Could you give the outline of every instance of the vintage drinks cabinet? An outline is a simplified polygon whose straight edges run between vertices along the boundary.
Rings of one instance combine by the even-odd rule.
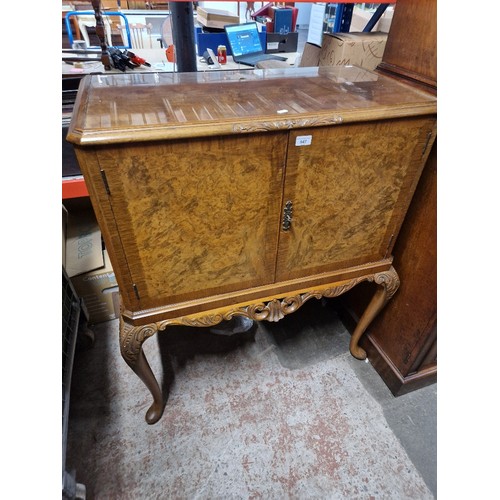
[[[312,298],[335,297],[366,280],[379,285],[352,335],[350,351],[359,360],[367,356],[357,343],[371,321],[399,287],[399,278],[392,265],[391,252],[435,136],[436,98],[390,78],[352,66],[192,73],[129,73],[86,76],[80,87],[67,139],[73,144],[116,276],[121,297],[120,340],[122,356],[149,389],[154,399],[145,419],[151,424],[160,419],[164,406],[163,395],[142,350],[143,341],[172,325],[211,326],[238,315],[257,320],[277,321]]]

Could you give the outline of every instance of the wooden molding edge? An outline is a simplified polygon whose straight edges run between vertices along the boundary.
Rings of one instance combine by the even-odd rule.
[[[396,78],[400,81],[406,82],[415,85],[428,91],[435,95],[437,94],[437,81],[420,74],[419,74],[398,66],[386,62],[382,62],[376,67],[376,72],[379,72],[384,75]]]
[[[401,396],[437,382],[437,365],[432,365],[428,366],[423,369],[405,376],[401,374],[399,370],[382,348],[369,332],[366,332],[360,340],[360,345],[366,352],[370,362],[383,381],[395,397]],[[347,307],[340,305],[338,311],[339,317],[344,325],[351,335],[356,327],[357,321],[352,312]]]
[[[403,376],[385,352],[371,335],[367,333],[362,338],[360,343],[367,353],[367,356],[370,362],[395,397],[401,396],[437,382],[437,365],[430,366],[406,376]]]

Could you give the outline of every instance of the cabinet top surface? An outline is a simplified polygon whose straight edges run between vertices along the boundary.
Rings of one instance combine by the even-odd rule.
[[[80,87],[67,139],[72,143],[84,145],[167,139],[306,127],[353,121],[432,114],[436,112],[436,97],[412,88],[388,77],[353,66],[324,67],[185,73],[132,73],[86,76]]]

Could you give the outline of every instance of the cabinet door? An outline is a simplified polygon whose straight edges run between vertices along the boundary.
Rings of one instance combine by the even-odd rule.
[[[388,255],[407,208],[423,165],[422,158],[429,132],[433,130],[434,120],[424,118],[406,119],[297,130],[290,133],[283,204],[291,200],[293,208],[292,221],[289,231],[280,231],[277,278],[281,280],[301,277],[377,261]]]
[[[132,281],[138,292],[142,307],[152,307],[174,301],[188,300],[274,282],[287,132],[225,137],[206,138],[106,147],[98,152],[100,168],[104,170],[110,193],[109,199]]]

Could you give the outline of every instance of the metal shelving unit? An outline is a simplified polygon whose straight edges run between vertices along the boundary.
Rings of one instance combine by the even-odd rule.
[[[66,458],[70,400],[70,392],[74,358],[79,332],[93,342],[93,334],[86,326],[87,313],[83,302],[78,296],[63,267],[62,278],[62,499],[86,499],[85,486],[76,482],[75,473],[66,471]]]
[[[350,29],[354,8],[356,2],[343,2],[341,3],[326,3],[325,10],[325,14],[323,24],[323,32],[334,33],[348,33]],[[363,32],[370,32],[386,10],[389,5],[397,3],[394,0],[386,3],[375,2],[378,6],[367,24],[363,30]]]

